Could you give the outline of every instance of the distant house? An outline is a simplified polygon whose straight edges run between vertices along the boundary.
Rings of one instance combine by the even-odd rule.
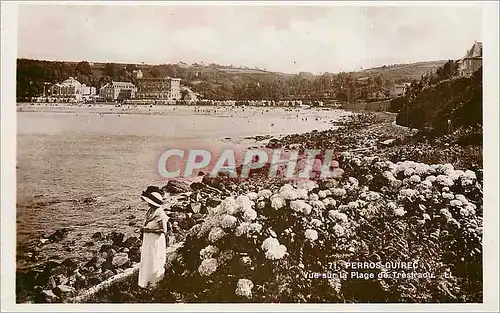
[[[478,42],[476,41],[473,45],[470,50],[468,50],[466,54],[463,58],[458,61],[459,67],[458,71],[460,76],[466,76],[464,77],[470,76],[482,66],[482,42]]]
[[[100,95],[104,100],[109,101],[117,101],[122,100],[131,99],[135,98],[135,96],[137,89],[132,83],[128,82],[112,82],[107,84],[100,88]]]
[[[69,78],[60,83],[52,85],[49,89],[49,95],[59,101],[74,101],[79,102],[89,98],[96,94],[96,88],[82,84],[79,81],[72,77]]]
[[[188,102],[196,102],[198,98],[199,94],[198,94],[194,92],[188,87],[182,86],[181,89],[182,100],[184,100]]]
[[[166,77],[164,78],[146,78],[138,79],[138,85],[137,98],[141,99],[176,100],[181,100],[181,95],[180,78],[174,78]]]

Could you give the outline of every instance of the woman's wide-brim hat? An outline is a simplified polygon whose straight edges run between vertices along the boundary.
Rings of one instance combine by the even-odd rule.
[[[152,205],[157,207],[161,207],[164,203],[163,200],[162,191],[159,187],[153,186],[148,186],[146,190],[142,192],[141,197],[144,201]]]

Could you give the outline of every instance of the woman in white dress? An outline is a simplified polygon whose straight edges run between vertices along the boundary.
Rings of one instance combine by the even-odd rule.
[[[147,288],[153,286],[164,277],[165,272],[166,254],[166,237],[168,217],[164,211],[163,206],[163,201],[162,192],[158,187],[150,186],[142,193],[141,198],[149,205],[149,209],[146,215],[146,220],[142,229],[143,237],[141,251],[141,258],[138,282],[138,285],[143,288]]]

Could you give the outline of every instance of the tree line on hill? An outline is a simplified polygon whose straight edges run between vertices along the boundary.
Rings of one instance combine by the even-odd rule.
[[[248,100],[313,99],[317,100],[328,99],[334,99],[345,102],[352,102],[389,97],[394,84],[409,79],[405,77],[396,77],[382,73],[342,72],[337,74],[325,73],[319,75],[303,72],[296,74],[275,73],[256,69],[238,68],[213,64],[207,66],[198,64],[194,64],[190,66],[182,66],[178,64],[146,65],[108,63],[92,64],[86,61],[76,62],[58,62],[23,59],[17,59],[17,100],[29,99],[42,94],[45,86],[61,82],[69,77],[73,77],[88,86],[94,86],[98,89],[110,81],[123,81],[137,83],[137,79],[133,72],[141,69],[145,78],[155,78],[168,76],[181,78],[183,86],[187,86],[207,99],[220,100]]]

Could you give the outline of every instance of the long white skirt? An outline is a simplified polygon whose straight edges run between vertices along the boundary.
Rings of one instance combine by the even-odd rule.
[[[144,288],[148,287],[148,284],[154,285],[164,277],[166,260],[166,243],[165,234],[148,233],[144,233],[141,251],[141,259],[138,282],[139,286]]]

